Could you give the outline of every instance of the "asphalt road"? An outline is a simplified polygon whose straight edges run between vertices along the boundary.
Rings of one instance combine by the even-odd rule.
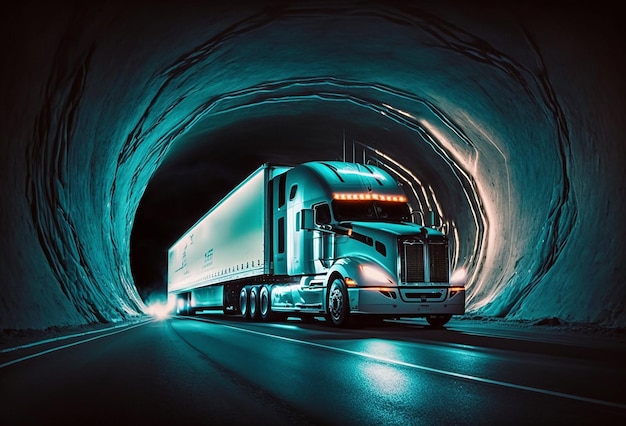
[[[452,321],[446,329],[431,329],[418,321],[397,322],[339,330],[322,323],[305,323],[295,320],[275,324],[246,322],[237,318],[206,314],[193,319],[178,317],[160,321],[150,321],[0,351],[0,422],[4,425],[33,424],[248,424],[264,425],[351,424],[365,425],[590,424],[626,424],[626,347],[590,337]]]

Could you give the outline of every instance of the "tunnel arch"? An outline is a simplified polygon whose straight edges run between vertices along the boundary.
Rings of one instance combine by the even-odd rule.
[[[58,28],[49,22],[46,28],[61,33],[51,65],[38,73],[45,94],[43,102],[23,103],[23,109],[35,110],[34,128],[23,151],[26,203],[14,209],[26,211],[35,233],[23,244],[13,231],[10,240],[16,246],[37,247],[48,268],[38,277],[22,277],[24,264],[41,264],[34,260],[6,266],[12,277],[33,281],[34,291],[50,295],[64,307],[59,315],[47,316],[44,306],[27,321],[16,312],[29,293],[3,297],[4,327],[121,319],[142,311],[142,303],[134,289],[130,265],[130,239],[139,203],[170,152],[212,139],[219,131],[245,123],[254,114],[269,121],[288,118],[289,135],[298,127],[298,117],[319,111],[358,137],[358,141],[398,159],[427,185],[459,232],[459,264],[470,263],[469,310],[487,315],[527,318],[556,315],[572,320],[623,321],[622,302],[608,299],[609,290],[601,290],[606,307],[597,302],[587,312],[579,312],[581,301],[569,293],[558,304],[537,308],[538,294],[547,297],[554,275],[567,274],[569,284],[580,289],[591,272],[572,264],[569,254],[585,248],[576,233],[588,218],[580,214],[579,191],[587,195],[591,190],[581,182],[579,148],[572,143],[589,124],[572,122],[572,109],[579,104],[554,73],[555,63],[543,53],[554,41],[541,41],[546,27],[513,18],[510,10],[500,9],[486,14],[418,3],[372,3],[355,9],[354,4],[252,5],[201,22],[210,9],[194,5],[185,10],[163,3],[142,19],[142,6],[133,5],[128,10],[115,5],[80,8]],[[602,269],[602,280],[613,279],[621,270],[617,266]],[[336,148],[337,127],[325,135]],[[594,173],[608,161],[604,150]],[[613,218],[621,205],[617,202],[607,214]],[[268,133],[283,128],[278,124],[266,127]],[[7,224],[20,222],[7,214]],[[617,251],[616,263],[623,258],[623,251]]]
[[[349,102],[377,112],[422,134],[420,138],[448,159],[448,166],[458,168],[457,179],[467,181],[461,186],[468,199],[472,193],[477,199],[470,206],[479,235],[471,239],[473,252],[465,256],[470,272],[470,280],[474,280],[481,271],[487,255],[481,252],[486,244],[485,224],[489,219],[475,185],[475,179],[465,167],[459,167],[449,149],[451,143],[446,147],[417,120],[420,115],[407,112],[419,105],[441,124],[434,130],[455,138],[457,142],[455,150],[471,155],[477,155],[471,141],[459,127],[426,97],[437,98],[425,88],[410,87],[412,91],[424,89],[425,97],[416,96],[406,87],[398,88],[382,83],[388,76],[376,81],[363,82],[358,80],[341,79],[323,75],[271,80],[221,93],[197,105],[185,118],[170,135],[179,135],[216,115],[240,108],[249,108],[267,103],[281,103],[319,99],[328,102]],[[548,109],[559,111],[559,107],[550,96],[550,85],[542,71],[533,71],[488,43],[459,28],[421,10],[394,10],[378,6],[369,10],[354,13],[341,7],[314,9],[315,13],[336,18],[347,13],[351,19],[355,16],[379,19],[414,28],[419,27],[428,37],[428,46],[462,55],[466,61],[489,65],[502,78],[510,80],[516,85],[512,92],[518,90],[540,106],[536,106],[538,111],[548,101]],[[267,28],[279,21],[289,21],[311,13],[306,9],[302,11],[270,11],[271,17],[263,12],[245,18],[179,57],[159,74],[166,79],[162,87],[176,86],[175,80],[193,80],[192,76],[211,75],[211,71],[203,73],[196,71],[208,67],[227,41],[236,44],[239,37]],[[561,157],[563,168],[563,180],[567,182],[567,158]],[[546,269],[545,265],[537,268],[535,282],[541,279],[541,271]],[[560,145],[568,145],[567,137],[558,137]],[[502,282],[502,277],[493,278],[487,274],[484,279]],[[144,114],[136,128],[144,127],[143,119],[149,114]],[[133,151],[137,142],[133,139],[128,151]],[[492,142],[499,154],[504,158],[502,151]],[[480,293],[470,293],[470,301]],[[174,96],[173,104],[179,105],[179,99]],[[501,308],[496,315],[507,315]],[[162,96],[165,90],[159,90],[157,95]],[[155,96],[150,105],[158,103]],[[566,231],[570,223],[561,228]],[[532,51],[534,47],[530,44],[527,48]],[[565,184],[566,197],[569,190]],[[490,262],[501,263],[497,259]],[[175,109],[167,108],[170,113]]]

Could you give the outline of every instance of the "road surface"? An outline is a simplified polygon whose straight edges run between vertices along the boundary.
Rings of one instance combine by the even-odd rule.
[[[516,327],[491,327],[487,324],[451,321],[446,329],[431,329],[419,320],[392,322],[339,330],[322,322],[306,323],[295,319],[279,323],[247,322],[237,318],[206,314],[193,318],[175,317],[160,321],[150,320],[130,325],[5,349],[0,354],[0,393],[3,425],[34,424],[190,424],[323,425],[340,424],[379,425],[573,424],[626,423],[626,347],[586,336],[577,337]]]

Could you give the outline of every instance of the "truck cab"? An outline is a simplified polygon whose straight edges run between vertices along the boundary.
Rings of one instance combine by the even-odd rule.
[[[310,162],[296,166],[274,179],[274,260],[275,272],[280,271],[291,277],[300,277],[299,284],[275,289],[272,293],[272,309],[276,311],[295,309],[313,314],[323,314],[336,325],[345,325],[360,314],[383,318],[424,317],[433,325],[443,325],[455,314],[464,314],[465,287],[451,286],[447,237],[438,230],[412,222],[410,209],[402,187],[384,170],[375,166],[342,162]]]

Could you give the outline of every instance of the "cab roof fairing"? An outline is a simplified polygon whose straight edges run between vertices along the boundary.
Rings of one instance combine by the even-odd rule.
[[[307,170],[309,175],[314,175],[319,185],[323,187],[328,197],[332,199],[332,195],[337,192],[350,193],[365,193],[369,192],[386,195],[400,195],[405,196],[404,190],[392,176],[382,169],[375,166],[335,161],[315,161],[301,164],[292,170]]]
[[[315,168],[306,166],[313,163],[306,163],[294,167],[287,171],[287,190],[289,191],[293,185],[298,185],[298,191],[304,191],[306,195],[301,193],[300,195],[305,197],[308,203],[309,201],[316,202],[322,200],[329,200],[332,196],[332,189],[327,180],[324,176],[316,172]]]

